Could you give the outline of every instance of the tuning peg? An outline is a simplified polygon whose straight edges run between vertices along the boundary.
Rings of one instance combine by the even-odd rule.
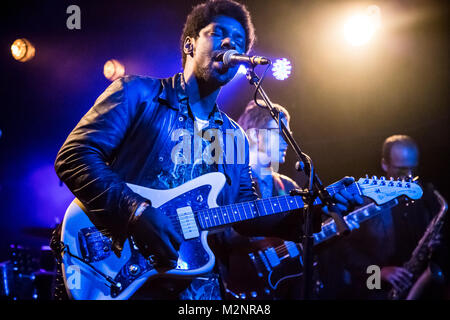
[[[370,183],[369,182],[369,177],[367,173],[365,176],[365,179],[363,183],[366,184]]]
[[[381,176],[380,178],[381,180],[385,180],[387,179],[383,176]]]
[[[374,180],[377,180],[377,176],[373,175],[375,176],[372,176],[373,181]]]

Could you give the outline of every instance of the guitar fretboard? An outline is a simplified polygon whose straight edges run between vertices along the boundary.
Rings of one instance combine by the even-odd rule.
[[[204,230],[213,228],[237,222],[294,210],[305,207],[301,196],[295,196],[285,195],[269,198],[261,199],[253,201],[245,202],[197,211],[196,214],[199,225]],[[338,186],[332,185],[326,188],[331,196],[340,190],[345,189],[350,193],[356,193],[361,194],[356,182],[351,185],[346,187],[342,185]],[[321,204],[319,197],[314,201],[314,205]]]
[[[375,203],[371,203],[356,210],[344,217],[344,221],[345,220],[350,230],[357,229],[360,223],[373,217],[381,211],[394,206],[398,204],[398,200],[395,199],[381,206],[376,205]],[[321,232],[314,233],[314,246],[329,239],[333,237],[338,234],[336,225],[334,221],[330,221],[322,226]]]

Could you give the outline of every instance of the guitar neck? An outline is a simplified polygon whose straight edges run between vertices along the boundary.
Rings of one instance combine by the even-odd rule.
[[[392,207],[398,204],[398,200],[395,199],[381,206],[376,205],[375,203],[371,203],[360,208],[352,212],[343,218],[351,230],[358,228],[360,223],[372,218],[377,215],[382,211]],[[322,228],[320,232],[314,234],[314,245],[317,245],[330,239],[338,235],[337,227],[334,221],[330,221],[322,226]]]
[[[358,228],[360,223],[370,219],[377,215],[382,211],[392,207],[398,204],[398,200],[395,199],[381,206],[376,205],[375,203],[371,203],[356,210],[344,217],[347,224],[351,230]],[[336,225],[334,221],[329,222],[324,224],[320,232],[313,234],[314,238],[314,245],[317,245],[331,239],[338,235],[337,229]],[[289,241],[285,241],[284,243],[274,248],[277,253],[278,257],[281,258],[287,255],[291,255],[290,253],[294,250],[300,250],[299,245],[294,242]]]
[[[283,196],[279,196],[234,204],[202,210],[196,212],[197,219],[201,228],[205,230],[211,229],[238,222],[257,218],[286,212],[302,208],[305,206],[301,196],[295,196],[285,195]],[[336,194],[339,190],[345,189],[350,193],[356,193],[361,194],[360,190],[357,183],[353,183],[352,185],[346,187],[344,186],[337,186],[331,185],[326,188],[330,195]],[[314,205],[321,204],[320,198],[316,198]]]

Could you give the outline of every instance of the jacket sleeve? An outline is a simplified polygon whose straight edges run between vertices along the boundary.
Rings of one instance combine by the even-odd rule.
[[[90,218],[95,220],[109,235],[113,236],[114,246],[124,241],[125,237],[118,239],[113,235],[124,235],[130,215],[135,211],[140,204],[148,200],[133,192],[119,176],[113,171],[109,165],[113,160],[137,113],[139,102],[136,97],[130,99],[127,88],[130,78],[122,78],[114,82],[99,96],[94,105],[83,117],[70,134],[59,151],[55,163],[55,169],[58,176],[85,207]]]

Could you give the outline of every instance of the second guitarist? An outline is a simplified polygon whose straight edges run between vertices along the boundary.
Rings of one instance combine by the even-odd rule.
[[[226,265],[221,265],[224,281],[224,285],[228,298],[235,299],[301,299],[301,278],[293,277],[283,283],[275,289],[268,284],[266,280],[250,261],[248,253],[258,251],[268,247],[276,247],[282,245],[284,241],[280,238],[268,237],[245,237],[238,234],[232,228],[224,233],[226,252]],[[250,101],[244,112],[239,118],[238,122],[248,134],[250,150],[250,164],[252,169],[253,179],[259,197],[264,198],[288,194],[290,190],[299,188],[296,182],[284,175],[277,173],[279,165],[284,163],[288,145],[281,135],[277,124],[272,118],[268,110],[256,105],[254,101]],[[292,275],[300,272],[298,263],[299,255],[295,258],[284,260],[283,265],[279,267],[280,271]],[[274,104],[275,109],[282,114],[281,118],[289,129],[290,115],[284,107]],[[316,233],[320,228],[321,220],[317,219],[315,226]],[[258,100],[259,105],[265,105],[264,101]]]

